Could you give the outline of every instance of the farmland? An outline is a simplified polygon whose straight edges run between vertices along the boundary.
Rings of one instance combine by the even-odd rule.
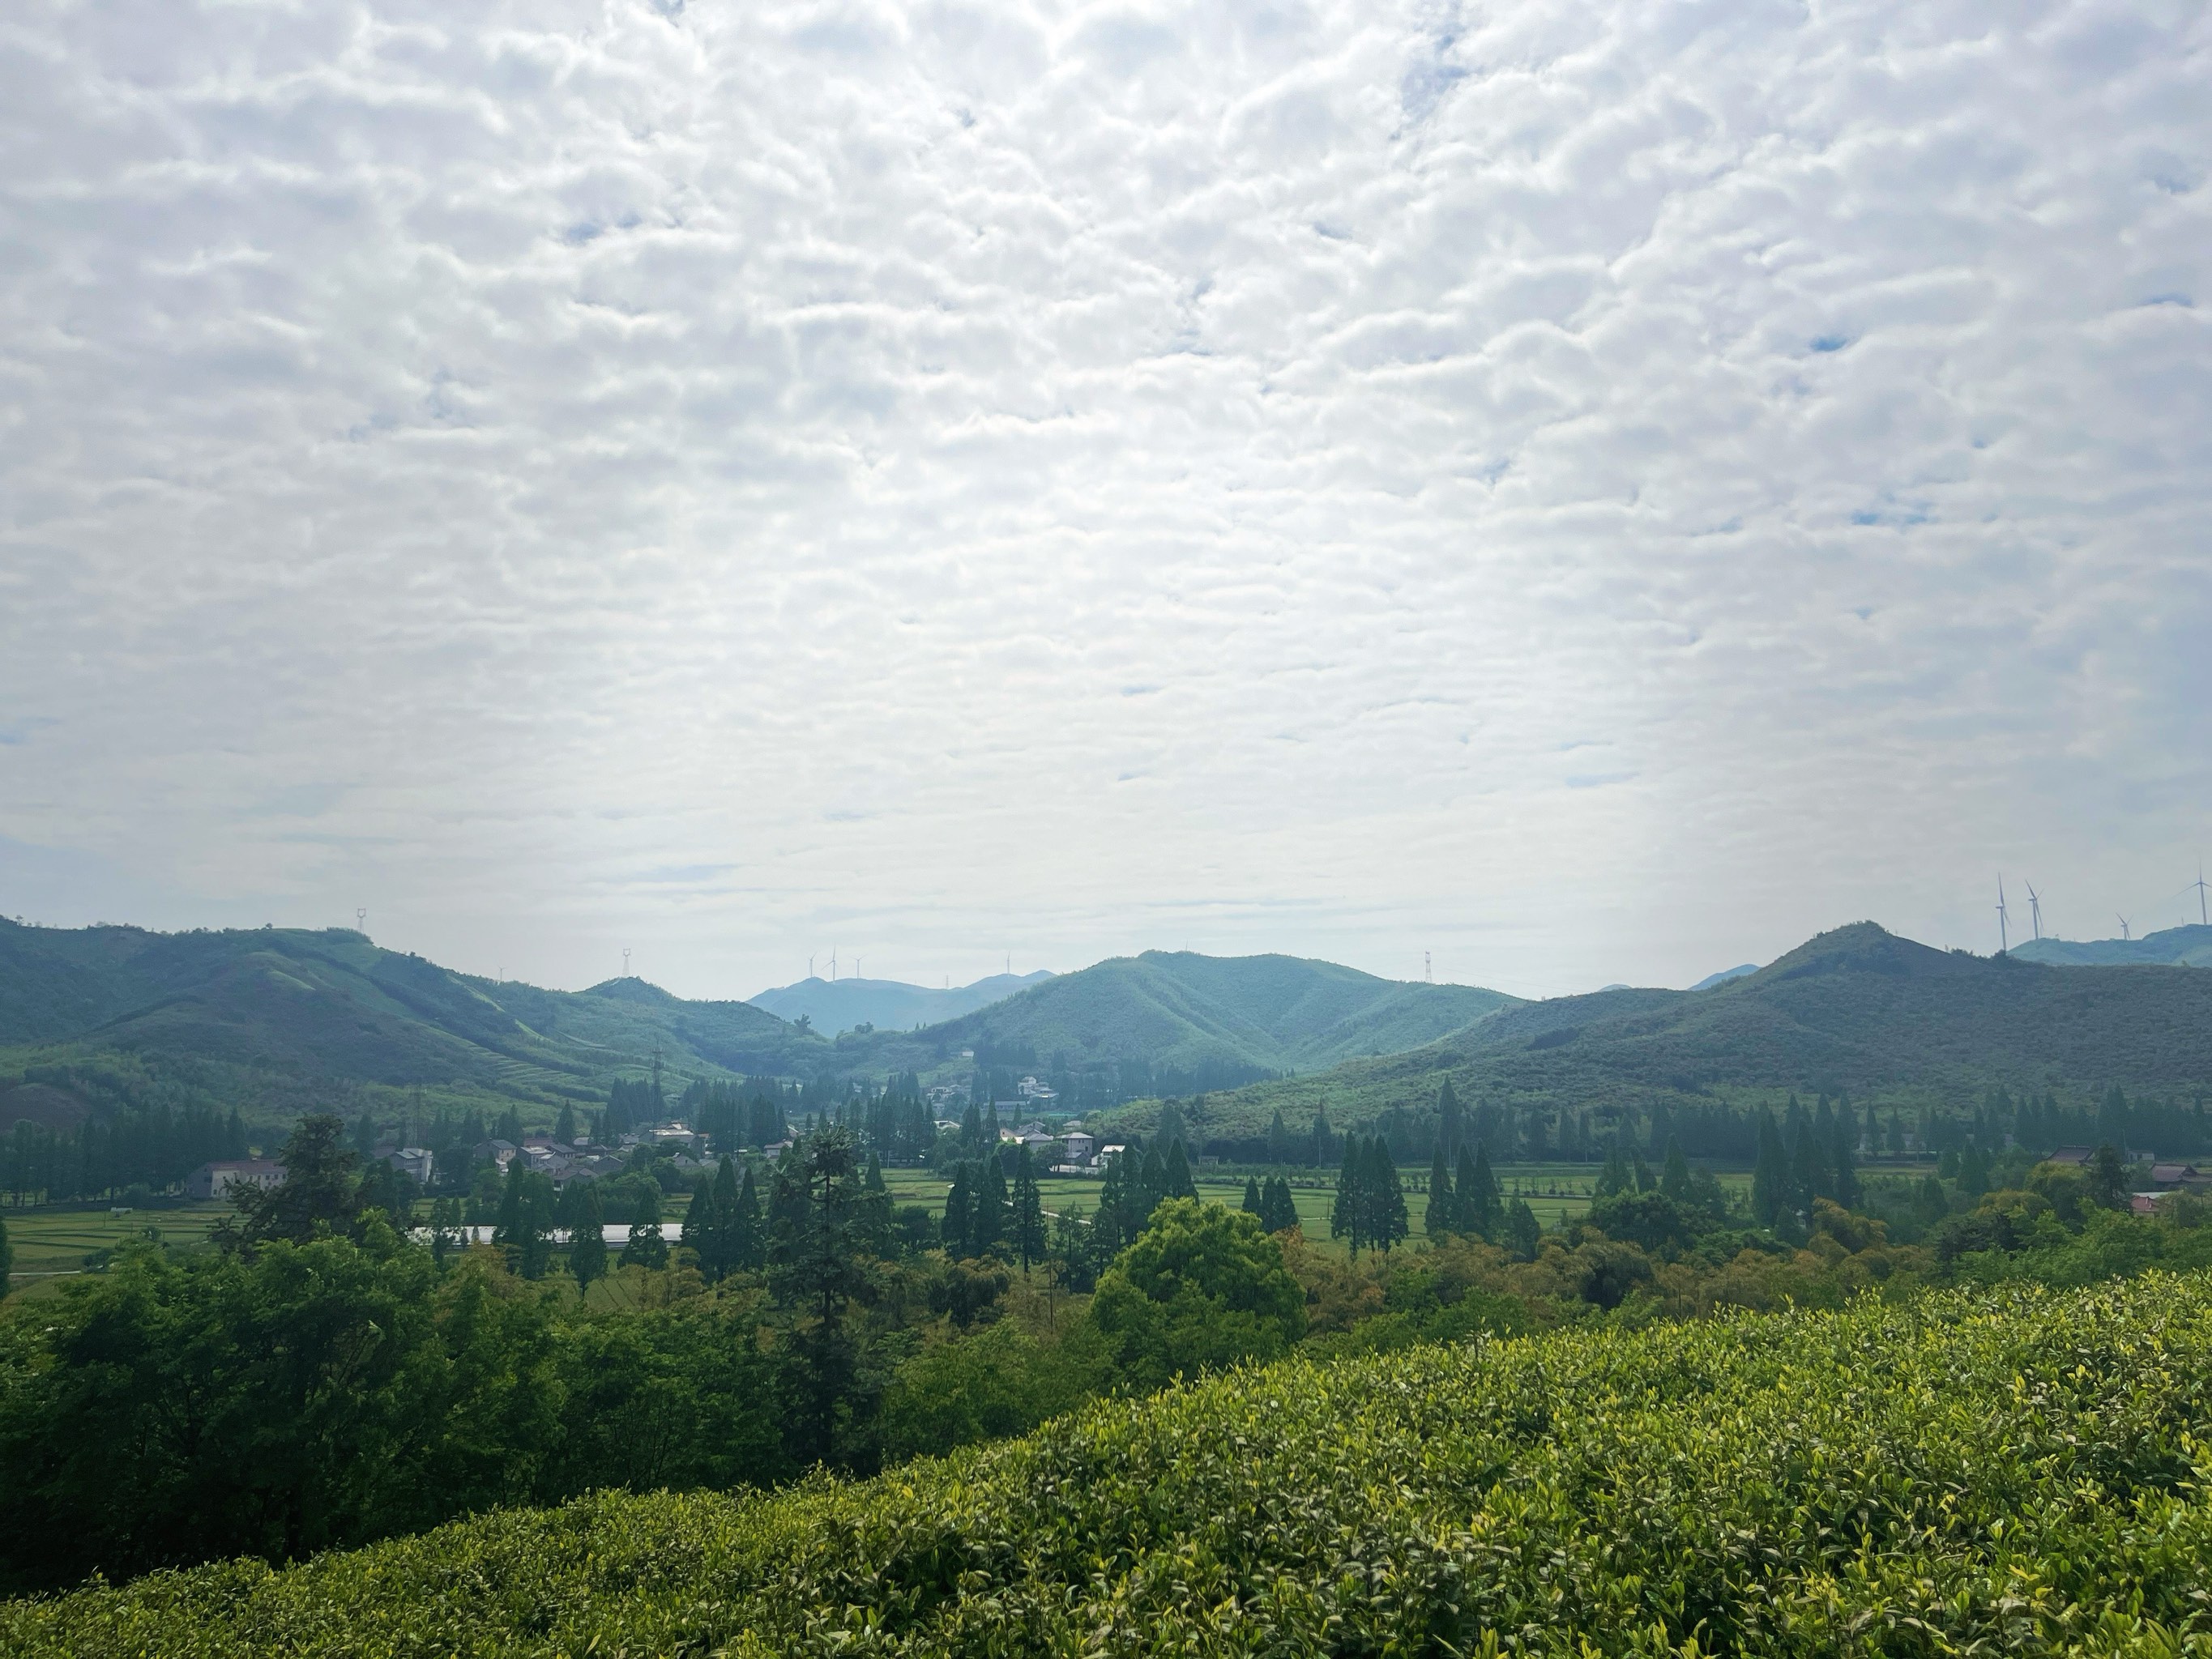
[[[1231,1374],[1144,1401],[1098,1404],[1031,1436],[855,1482],[822,1480],[774,1495],[596,1496],[555,1510],[503,1510],[285,1570],[225,1564],[0,1609],[0,1646],[23,1656],[658,1652],[951,1654],[1318,1651],[1741,1652],[2196,1652],[2212,1633],[2199,1592],[2212,1550],[2203,1439],[2212,1431],[2212,1281],[2200,1274],[2057,1291],[1943,1292],[1910,1303],[1433,1348],[1330,1367],[1300,1362]]]
[[[233,1212],[229,1204],[217,1202],[118,1211],[111,1206],[0,1210],[15,1254],[12,1280],[18,1294],[48,1292],[61,1279],[85,1270],[87,1257],[112,1251],[125,1243],[149,1240],[149,1228],[165,1247],[185,1249],[204,1243],[215,1222]]]

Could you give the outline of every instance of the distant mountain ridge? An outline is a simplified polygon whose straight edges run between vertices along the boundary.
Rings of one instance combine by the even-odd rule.
[[[231,930],[163,934],[135,928],[44,929],[0,921],[0,1050],[25,1050],[27,1063],[51,1066],[44,1051],[125,1054],[163,1076],[190,1076],[217,1097],[293,1103],[333,1082],[428,1088],[539,1104],[602,1099],[611,1079],[660,1063],[681,1073],[779,1073],[819,1044],[749,1003],[684,1001],[633,977],[569,994],[459,974],[419,957],[384,950],[353,930]],[[43,1096],[42,1119],[67,1115]]]
[[[2212,926],[2190,924],[2158,931],[2138,939],[2072,941],[2046,939],[2014,945],[2009,953],[2018,960],[2063,966],[2135,966],[2163,965],[2212,967]]]
[[[1023,975],[995,974],[959,988],[933,988],[891,981],[852,977],[826,980],[816,976],[763,992],[747,1000],[787,1022],[808,1018],[813,1030],[828,1036],[862,1025],[903,1030],[951,1019],[1010,997],[1054,976],[1046,969]]]
[[[1015,994],[915,1031],[805,1031],[756,1003],[682,1000],[637,977],[612,980],[574,994],[480,978],[380,947],[354,930],[255,929],[161,933],[125,927],[48,930],[0,920],[0,1133],[19,1117],[68,1124],[124,1095],[169,1089],[276,1120],[314,1104],[341,1103],[361,1087],[415,1091],[498,1109],[517,1101],[544,1121],[562,1103],[603,1101],[612,1081],[661,1066],[674,1093],[688,1079],[774,1074],[808,1080],[915,1070],[932,1081],[963,1081],[978,1064],[1066,1062],[1148,1086],[1154,1079],[1218,1086],[1425,1043],[1513,1001],[1495,991],[1386,981],[1334,964],[1285,957],[1219,958],[1170,952],[1115,959],[1071,975],[997,975],[963,990],[980,997],[1011,981]]]
[[[1462,1099],[1566,1106],[1685,1104],[1784,1090],[1848,1091],[1856,1097],[1972,1104],[1990,1086],[2197,1091],[2212,1088],[2212,975],[2165,965],[2118,974],[1935,950],[1864,921],[1817,936],[1759,971],[1703,990],[1622,989],[1512,1005],[1422,1047],[1247,1088],[1208,1102],[1212,1133],[1258,1134],[1276,1109],[1301,1126],[1324,1103],[1340,1127],[1395,1107],[1425,1109],[1447,1075]],[[1141,1127],[1149,1108],[1127,1115]]]
[[[1148,951],[1055,977],[1000,1002],[914,1034],[881,1034],[871,1040],[879,1066],[927,1068],[960,1051],[1027,1056],[1021,1064],[1077,1071],[1140,1062],[1203,1087],[1230,1086],[1253,1078],[1329,1066],[1352,1055],[1395,1053],[1432,1040],[1516,1002],[1504,994],[1480,988],[1389,981],[1334,963],[1281,955],[1220,958],[1185,952]]]

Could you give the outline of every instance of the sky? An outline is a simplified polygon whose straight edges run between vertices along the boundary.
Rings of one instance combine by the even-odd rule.
[[[574,988],[631,969],[687,996],[743,996],[817,968],[934,984],[1151,949],[1289,952],[1534,994],[1691,981],[1863,917],[1937,945],[1995,949],[2001,874],[2018,938],[2034,883],[2046,930],[2086,939],[2193,920],[2212,800],[2212,16],[2201,3],[1062,4],[16,2],[0,16],[0,911],[56,924],[350,926],[456,967]]]

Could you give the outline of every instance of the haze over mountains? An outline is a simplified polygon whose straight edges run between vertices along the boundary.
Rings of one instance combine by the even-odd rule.
[[[2137,939],[2078,941],[2043,939],[2013,946],[2011,955],[2021,960],[2056,965],[2093,966],[2180,965],[2212,968],[2212,926],[2192,924],[2158,931]]]
[[[933,988],[891,981],[855,976],[833,979],[812,976],[790,985],[771,988],[748,1000],[754,1005],[790,1022],[808,1018],[814,1030],[829,1036],[865,1024],[884,1029],[907,1029],[947,1020],[994,1003],[1054,976],[1048,970],[1022,975],[1006,973],[991,975],[959,988]]]

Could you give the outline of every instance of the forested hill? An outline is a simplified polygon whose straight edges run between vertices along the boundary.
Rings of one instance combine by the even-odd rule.
[[[1126,1094],[1134,1075],[1146,1067],[1163,1091],[1229,1087],[1259,1077],[1327,1067],[1352,1055],[1389,1054],[1429,1042],[1515,1002],[1503,993],[1470,987],[1389,981],[1327,962],[1277,955],[1220,958],[1187,952],[1145,952],[1060,976],[972,1014],[904,1035],[878,1034],[871,1045],[877,1071],[910,1067],[925,1073],[969,1049],[984,1066],[1042,1068],[1076,1079],[1118,1074]]]
[[[1220,1136],[1261,1134],[1276,1109],[1300,1128],[1323,1103],[1338,1126],[1369,1121],[1390,1108],[1426,1110],[1447,1075],[1462,1097],[1557,1108],[1625,1107],[1640,1109],[1787,1091],[1849,1092],[1858,1098],[1960,1104],[1999,1084],[2015,1091],[2106,1087],[2189,1093],[2212,1084],[2212,974],[2177,967],[2146,967],[2123,974],[1933,950],[1863,922],[1820,935],[1758,972],[1702,991],[1620,989],[1511,1006],[1425,1047],[1213,1097],[1205,1103],[1206,1129]],[[1142,1127],[1148,1109],[1138,1107],[1131,1120]]]
[[[2015,946],[2011,954],[2018,959],[2051,965],[2087,966],[2135,966],[2163,965],[2212,967],[2212,926],[2188,925],[2158,931],[2139,939],[2076,941],[2047,939],[2032,941]]]
[[[416,957],[385,951],[350,929],[205,931],[167,935],[122,926],[61,931],[0,921],[0,1125],[21,1117],[63,1124],[99,1103],[100,1090],[72,1083],[73,1075],[100,1076],[102,1056],[122,1057],[140,1083],[277,1112],[328,1082],[436,1088],[553,1105],[564,1099],[604,1100],[610,1080],[647,1066],[655,1054],[679,1073],[784,1073],[828,1048],[746,1002],[685,1002],[633,977],[570,994],[464,975]]]
[[[1012,995],[1053,977],[1048,971],[1024,974],[999,973],[958,988],[933,988],[891,981],[850,977],[826,980],[816,976],[760,993],[748,1000],[788,1022],[807,1018],[814,1030],[828,1036],[866,1024],[877,1028],[904,1030],[957,1018]]]

